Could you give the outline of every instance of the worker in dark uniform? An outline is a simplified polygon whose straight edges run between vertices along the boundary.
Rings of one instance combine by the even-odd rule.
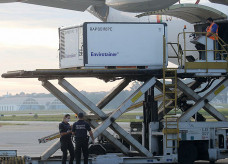
[[[63,153],[62,160],[62,164],[66,164],[67,156],[67,150],[69,150],[70,154],[70,159],[69,164],[73,164],[74,156],[74,147],[72,143],[71,138],[72,132],[71,127],[69,123],[70,119],[70,115],[68,114],[66,114],[63,118],[63,120],[59,125],[60,139],[61,146],[61,150]]]
[[[94,140],[93,133],[92,133],[90,125],[86,122],[84,120],[84,114],[79,112],[78,117],[79,120],[73,124],[73,128],[72,129],[73,135],[75,135],[75,140],[76,148],[75,150],[76,164],[80,164],[81,158],[81,151],[82,149],[84,160],[84,164],[88,164],[88,145],[89,137],[87,135],[87,131],[88,131],[93,143],[94,143]]]

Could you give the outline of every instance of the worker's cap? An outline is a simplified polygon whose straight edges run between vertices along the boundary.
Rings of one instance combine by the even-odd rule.
[[[84,114],[83,113],[79,113],[78,116],[78,118],[83,118],[84,116]]]

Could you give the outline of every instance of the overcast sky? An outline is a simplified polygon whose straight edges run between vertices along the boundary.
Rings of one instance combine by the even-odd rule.
[[[23,70],[46,69],[48,68],[53,69],[58,68],[58,27],[65,26],[76,25],[90,21],[99,21],[97,18],[87,12],[81,12],[65,10],[20,3],[10,3],[6,4],[0,4],[0,74],[10,71],[17,70]],[[0,78],[0,96],[5,94],[8,92],[13,94],[21,92],[21,91],[29,93],[38,92],[44,92],[48,93],[41,85],[37,79],[6,79]],[[99,80],[85,78],[83,79],[70,80],[76,85],[79,90],[94,91],[105,91],[113,87],[118,83],[109,83],[107,84]],[[180,2],[184,2],[188,1],[194,3],[196,0],[183,0]],[[201,3],[208,4],[207,0],[201,0]]]

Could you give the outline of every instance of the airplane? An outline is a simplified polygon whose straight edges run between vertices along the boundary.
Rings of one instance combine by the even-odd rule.
[[[99,7],[111,7],[118,10],[128,12],[142,12],[154,10],[162,9],[170,6],[179,1],[179,0],[128,0],[70,0],[66,1],[56,0],[1,0],[0,3],[17,2],[46,6],[71,10],[81,11],[85,11],[89,6]]]
[[[160,0],[144,0],[146,1],[138,0],[72,0],[65,1],[57,0],[0,0],[0,3],[10,3],[15,2],[31,4],[71,10],[80,11],[87,11],[104,22],[165,22],[168,26],[168,30],[171,30],[175,28],[175,30],[168,34],[168,41],[175,42],[179,32],[182,32],[184,25],[187,25],[189,31],[195,31],[202,32],[206,27],[205,22],[209,15],[218,23],[219,27],[219,34],[226,43],[228,43],[227,26],[227,19],[228,11],[226,5],[228,5],[227,0]],[[183,3],[185,2],[192,3],[190,4]],[[171,60],[173,62],[176,64],[176,62]]]
[[[190,21],[185,18],[193,17],[191,18],[197,20],[189,23],[199,23],[199,18],[201,22],[206,21],[207,16],[203,11],[210,13],[214,9],[209,9],[202,10],[203,7],[200,6],[199,5],[207,0],[142,0],[83,0],[70,0],[66,1],[58,0],[0,0],[0,3],[8,3],[17,2],[45,6],[64,9],[78,11],[87,11],[104,22],[142,22],[155,21],[159,18],[155,15],[159,15],[160,10],[166,10],[173,7],[178,9],[178,11],[174,11],[171,13],[165,13],[162,15],[168,15],[182,19],[188,22]],[[228,0],[209,0],[209,1],[217,4],[210,3],[213,8],[218,9],[218,11],[223,11],[221,6],[228,5]],[[141,13],[153,12],[158,11],[157,13],[151,14],[156,16],[152,16],[145,18],[136,18],[136,14],[137,15]],[[178,2],[182,4],[182,2],[186,2],[195,4],[195,6],[185,7],[187,6],[178,6]],[[228,16],[228,10],[224,9],[224,13]],[[182,8],[187,9],[184,11],[179,11]],[[193,10],[198,11],[195,13],[191,11]],[[186,13],[187,11],[191,12]],[[185,20],[183,17],[184,14]],[[218,19],[218,17],[215,18]]]
[[[228,0],[208,0],[213,3],[217,3],[221,4],[228,5]]]
[[[76,0],[70,0],[66,1],[58,0],[0,0],[0,3],[10,3],[15,2],[31,4],[51,7],[64,9],[78,11],[87,11],[104,22],[165,22],[168,26],[168,30],[171,30],[175,28],[175,30],[168,34],[168,41],[174,41],[175,43],[178,34],[177,31],[182,32],[184,25],[187,25],[189,31],[203,32],[206,28],[206,20],[209,16],[212,17],[219,26],[219,36],[228,44],[228,39],[227,35],[228,27],[227,19],[228,11],[226,6],[228,5],[228,0],[142,0]],[[192,3],[190,4],[183,3],[185,2]]]
[[[88,11],[103,21],[113,21],[107,18],[113,17],[113,14],[125,15],[128,12],[132,13],[136,13],[154,11],[158,10],[165,9],[178,2],[179,2],[180,4],[181,0],[131,0],[70,0],[66,1],[58,0],[0,0],[0,3],[7,3],[18,2],[31,4],[45,6],[64,9],[79,11],[83,11],[87,10]],[[209,0],[210,2],[228,5],[228,0]],[[194,2],[194,0],[186,0],[184,1],[190,2]],[[196,3],[197,5],[200,1],[201,0],[197,0]]]
[[[104,22],[141,22],[156,21],[158,17],[155,15],[162,15],[158,13],[163,9],[165,10],[174,10],[170,13],[163,13],[163,15],[168,15],[182,19],[189,22],[190,16],[194,21],[189,23],[194,23],[205,22],[208,15],[202,12],[204,11],[210,14],[213,9],[207,7],[208,5],[215,9],[217,9],[228,15],[228,11],[224,5],[228,5],[228,0],[167,0],[108,0],[69,0],[65,1],[59,0],[0,0],[0,3],[8,3],[17,2],[38,5],[51,7],[64,9],[78,11],[87,11],[98,18]],[[150,16],[146,18],[136,18],[135,16],[141,13],[153,12],[155,11],[159,11],[148,15],[153,15],[155,16]],[[195,4],[195,5],[187,7],[185,6],[178,6],[178,1],[180,4],[179,5],[185,4],[185,2]],[[205,7],[197,6],[203,4],[207,1],[207,5],[205,10],[201,9]],[[176,11],[171,8],[178,8]],[[215,13],[222,14],[214,10]],[[180,11],[182,7],[184,11]],[[219,18],[223,18],[226,16],[222,16]],[[194,10],[195,12],[190,12]],[[217,19],[219,17],[214,17]]]

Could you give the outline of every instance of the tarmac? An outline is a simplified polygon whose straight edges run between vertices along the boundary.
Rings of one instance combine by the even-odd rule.
[[[17,150],[17,154],[18,156],[22,156],[26,155],[32,157],[38,157],[50,146],[55,142],[55,140],[45,143],[43,143],[39,144],[38,139],[51,134],[58,132],[58,122],[53,122],[35,121],[37,122],[31,121],[0,121],[0,125],[2,123],[11,123],[14,125],[2,125],[0,128],[0,150]],[[129,123],[119,123],[121,127],[125,128],[125,129],[129,130]],[[226,160],[220,160],[215,163],[217,164],[228,164],[228,159],[224,159]],[[210,162],[206,161],[197,161],[196,164],[207,164]],[[53,155],[57,156],[61,156],[62,152],[59,150]],[[21,125],[15,125],[17,124],[23,124]]]

